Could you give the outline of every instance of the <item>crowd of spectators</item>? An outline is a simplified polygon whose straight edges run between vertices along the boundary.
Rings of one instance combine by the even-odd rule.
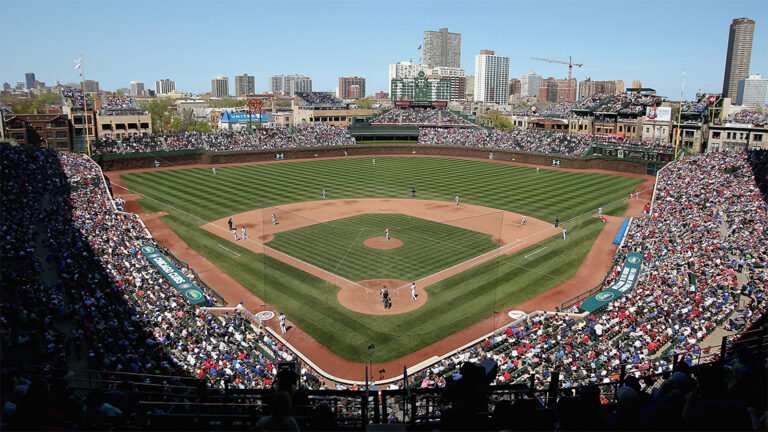
[[[83,89],[69,88],[64,88],[61,93],[63,97],[67,99],[73,108],[82,109],[85,103],[87,103],[87,108],[91,110],[91,101],[84,97]]]
[[[569,135],[565,133],[551,133],[547,131],[540,131],[529,129],[525,130],[519,129],[508,131],[479,129],[419,128],[419,143],[427,145],[437,145],[473,147],[547,153],[576,156],[582,155],[588,148],[593,139],[592,135]]]
[[[626,139],[625,137],[613,136],[596,136],[596,144],[606,145],[617,148],[641,148],[664,151],[670,151],[674,149],[674,144],[670,142],[663,142],[660,140],[638,140]]]
[[[747,124],[764,127],[768,126],[768,111],[760,112],[762,111],[752,111],[746,110],[736,113],[733,117],[733,122],[741,124]]]
[[[729,318],[737,317],[743,327],[765,316],[768,306],[768,205],[763,191],[768,155],[765,150],[733,153],[710,153],[686,158],[671,165],[660,174],[655,206],[650,216],[636,218],[628,231],[624,247],[617,252],[616,265],[605,281],[605,287],[618,278],[626,251],[633,250],[643,253],[643,266],[635,288],[600,311],[583,317],[559,312],[533,316],[421,372],[415,384],[422,387],[441,386],[455,379],[459,364],[469,361],[477,363],[488,357],[501,366],[495,383],[527,383],[533,374],[540,388],[545,385],[552,370],[561,370],[560,382],[563,387],[605,383],[617,379],[623,364],[628,374],[636,378],[670,371],[673,362],[665,354],[677,355],[691,367],[701,355],[710,354],[703,341],[719,326],[728,324]]]
[[[103,96],[102,99],[102,109],[108,111],[136,111],[142,109],[135,99],[131,97],[121,96]]]
[[[48,150],[2,145],[3,179],[3,212],[1,228],[6,237],[3,242],[3,276],[1,332],[4,351],[35,344],[43,346],[45,354],[35,358],[41,367],[67,369],[68,359],[83,356],[89,369],[101,372],[103,380],[118,379],[120,373],[199,377],[211,387],[263,388],[272,384],[278,361],[295,361],[302,366],[301,381],[314,388],[322,385],[317,375],[279,342],[244,316],[237,307],[232,313],[217,316],[188,304],[162,274],[140,253],[140,246],[148,244],[158,247],[136,215],[116,211],[97,165],[87,157],[73,154],[57,154]],[[43,267],[36,256],[38,242],[47,250],[46,260],[55,271],[55,284],[46,284],[39,276]],[[177,268],[203,292],[206,305],[216,305],[217,297],[196,279],[195,272],[176,261]],[[23,392],[10,402],[23,413],[14,419],[13,410],[4,412],[4,421],[37,421],[27,417],[28,409]],[[73,324],[69,333],[60,323]]]
[[[337,98],[329,93],[325,92],[308,92],[296,91],[295,95],[311,105],[326,106],[341,106],[345,104]]]
[[[253,134],[246,131],[241,132],[229,131],[215,131],[210,133],[194,132],[185,132],[175,135],[134,135],[124,138],[121,142],[110,136],[104,137],[95,142],[93,146],[94,154],[151,152],[189,150],[202,150],[219,152],[267,149],[274,149],[308,147],[343,146],[354,145],[354,140],[349,134],[348,129],[321,123],[298,126],[294,132],[287,128],[262,128],[255,130]]]
[[[447,126],[476,126],[475,124],[452,112],[445,109],[397,107],[392,109],[373,118],[370,122],[372,124],[414,125]]]
[[[740,356],[729,381],[715,373],[700,375],[696,391],[690,374],[678,371],[656,389],[642,385],[643,376],[670,371],[672,362],[665,354],[678,355],[684,365],[695,366],[700,355],[707,355],[705,340],[719,326],[736,316],[747,326],[764,316],[768,307],[768,207],[765,192],[768,151],[710,153],[686,157],[660,172],[653,211],[648,216],[634,219],[623,247],[616,253],[616,266],[604,283],[608,286],[618,275],[624,255],[631,250],[643,253],[642,269],[635,288],[611,303],[603,310],[583,317],[558,311],[535,315],[416,374],[416,386],[441,387],[461,379],[459,364],[491,358],[500,366],[493,383],[528,383],[532,377],[540,389],[548,380],[553,370],[560,370],[561,387],[597,385],[616,379],[623,364],[630,375],[625,388],[618,390],[616,410],[591,417],[597,424],[631,428],[642,410],[662,403],[666,419],[696,426],[712,415],[705,402],[717,397],[724,401],[738,390],[746,397],[741,406],[727,405],[738,414],[738,425],[752,425],[744,404],[754,408],[755,387],[762,383],[747,356]],[[116,212],[97,165],[83,155],[57,154],[46,149],[0,146],[3,176],[0,227],[5,240],[2,245],[3,291],[0,294],[3,352],[37,342],[46,348],[36,361],[65,368],[68,355],[85,356],[89,369],[103,371],[103,379],[116,379],[119,372],[175,376],[196,375],[211,387],[222,388],[230,385],[241,388],[270,387],[277,373],[275,363],[280,360],[297,361],[297,357],[277,340],[248,321],[239,309],[220,316],[191,307],[138,250],[144,243],[156,245],[135,215]],[[3,419],[10,424],[48,426],[64,388],[50,389],[45,381],[25,382],[9,374],[3,375]],[[60,414],[75,422],[124,415],[118,407],[105,402],[103,393],[79,402],[79,408]],[[587,399],[561,399],[556,408],[561,422],[573,421],[579,406]],[[46,261],[56,270],[56,283],[47,284],[40,278],[43,263],[37,258],[38,244],[48,250]],[[322,382],[308,366],[299,362],[301,383],[312,388],[322,387]],[[195,273],[178,262],[181,271],[205,293],[206,304],[215,304],[216,296],[196,280]],[[486,131],[480,137],[495,145],[498,131]],[[526,140],[509,132],[502,140],[507,143]],[[67,333],[59,323],[77,324]],[[67,404],[78,407],[78,401],[69,396]],[[727,384],[729,392],[717,392]]]
[[[548,105],[542,109],[535,112],[534,114],[542,117],[563,118],[567,118],[571,110],[574,106],[573,102],[563,101],[564,102],[554,103]]]

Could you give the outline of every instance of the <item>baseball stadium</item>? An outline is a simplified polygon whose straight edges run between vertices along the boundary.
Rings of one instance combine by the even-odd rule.
[[[767,186],[768,152],[757,148],[689,155],[670,146],[543,130],[494,131],[442,106],[399,106],[340,128],[319,122],[296,127],[99,139],[86,155],[2,144],[3,386],[28,385],[27,399],[45,385],[51,396],[84,395],[86,403],[120,409],[120,420],[100,420],[97,429],[250,430],[261,416],[275,412],[274,388],[293,392],[292,416],[304,430],[499,430],[513,418],[517,430],[554,430],[555,418],[562,429],[624,428],[631,415],[622,410],[643,396],[654,399],[639,428],[721,428],[725,417],[733,429],[751,428],[745,406],[765,406],[766,317],[768,276]],[[690,389],[720,402],[674,423]],[[30,402],[21,400],[16,414],[32,416]]]

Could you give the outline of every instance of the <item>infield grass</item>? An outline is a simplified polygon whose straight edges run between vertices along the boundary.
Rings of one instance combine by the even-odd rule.
[[[397,279],[407,281],[416,280],[499,247],[499,244],[493,242],[490,235],[418,218],[399,214],[365,214],[274,234],[274,239],[267,245],[302,260],[353,281],[373,279]],[[383,236],[385,227],[390,227],[391,238],[403,241],[403,245],[397,248],[386,250],[369,248],[363,244],[366,239]]]
[[[320,189],[326,188],[329,198],[408,198],[412,187],[416,187],[420,199],[450,201],[459,193],[463,202],[513,211],[546,220],[559,216],[563,222],[603,206],[605,212],[621,212],[625,204],[605,205],[623,198],[643,180],[625,177],[546,170],[537,175],[534,168],[460,159],[378,157],[376,166],[367,158],[219,167],[214,177],[209,169],[184,169],[121,175],[128,188],[156,200],[140,199],[144,211],[165,211],[170,214],[162,219],[192,248],[265,301],[274,305],[307,333],[341,357],[358,362],[368,362],[367,345],[376,344],[375,363],[392,360],[410,353],[526,300],[570,278],[577,270],[603,226],[597,219],[586,216],[567,222],[569,239],[564,242],[559,234],[514,254],[497,258],[426,288],[429,298],[427,304],[410,313],[387,316],[373,316],[350,311],[336,301],[337,287],[281,262],[230,243],[225,246],[241,256],[236,256],[221,247],[221,238],[198,227],[206,222],[264,206],[320,199]],[[402,293],[393,302],[408,301],[409,293]],[[543,247],[547,248],[526,258]]]

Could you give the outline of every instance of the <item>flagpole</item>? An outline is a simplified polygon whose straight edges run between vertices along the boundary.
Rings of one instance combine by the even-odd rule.
[[[84,134],[86,141],[86,148],[88,156],[91,157],[91,152],[89,136],[89,127],[87,105],[87,97],[84,86],[84,74],[83,57],[82,53],[78,62],[76,68],[79,68],[81,73],[81,90],[83,94],[83,98]]]
[[[686,72],[685,67],[682,74],[681,95],[680,104],[678,115],[676,139],[675,140],[674,160],[676,161],[678,156],[678,149],[680,134],[681,116],[683,104],[684,95],[684,91]]]

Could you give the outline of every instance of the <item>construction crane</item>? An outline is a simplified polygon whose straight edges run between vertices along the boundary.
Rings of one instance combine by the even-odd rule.
[[[582,64],[572,62],[572,57],[569,56],[569,61],[563,61],[544,58],[535,57],[531,57],[531,59],[551,63],[563,64],[568,65],[568,77],[569,83],[572,78],[572,69],[574,65],[580,68],[584,65]]]

